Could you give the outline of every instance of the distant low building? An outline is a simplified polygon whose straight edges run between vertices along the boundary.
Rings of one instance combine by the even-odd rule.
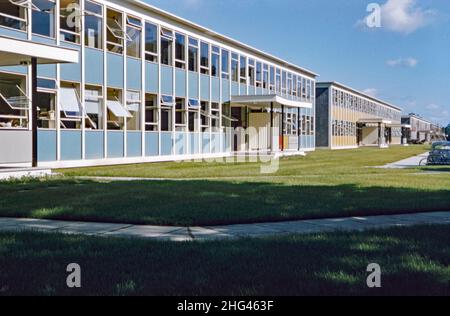
[[[410,125],[411,128],[404,130],[404,137],[408,143],[432,143],[430,142],[445,140],[445,136],[442,130],[442,127],[437,124],[432,123],[431,121],[415,113],[411,113],[405,116],[402,116],[402,124]]]

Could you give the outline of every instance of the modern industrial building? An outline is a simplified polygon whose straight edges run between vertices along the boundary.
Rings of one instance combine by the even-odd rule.
[[[419,115],[414,113],[407,114],[409,115],[402,116],[402,123],[410,126],[411,128],[405,131],[404,137],[408,143],[430,143],[436,141],[441,141],[445,140],[445,134],[443,131],[442,127]]]
[[[373,146],[386,147],[392,144],[402,144],[402,128],[408,127],[401,124],[401,108],[383,101],[344,85],[336,82],[319,82],[316,86],[316,146],[334,149],[343,149],[356,148],[360,146]]]
[[[273,152],[298,153],[315,150],[315,73],[139,1],[123,0],[1,0],[0,5],[0,164],[31,164],[46,167],[54,167],[147,162],[230,155],[234,152],[268,151]],[[231,129],[241,127],[250,129],[249,133],[235,135]],[[387,106],[390,112],[392,121],[397,118],[397,110]]]

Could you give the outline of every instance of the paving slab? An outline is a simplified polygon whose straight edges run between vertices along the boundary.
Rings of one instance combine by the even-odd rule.
[[[154,238],[158,237],[162,235],[166,235],[184,229],[181,227],[174,227],[156,226],[135,225],[127,227],[122,229],[106,232],[101,236],[112,236],[131,237],[150,238]]]
[[[259,224],[247,224],[249,225],[242,224],[238,224],[240,225],[219,226],[207,227],[218,232],[224,234],[235,236],[245,237],[256,236],[276,234],[284,233],[271,226],[266,226]]]
[[[196,240],[201,240],[222,239],[233,239],[237,238],[237,235],[230,234],[225,232],[221,232],[213,229],[212,228],[200,227],[190,227],[189,230],[189,234]]]
[[[318,233],[322,232],[331,231],[330,227],[322,226],[323,227],[304,221],[292,221],[288,222],[271,223],[261,224],[260,226],[269,228],[274,229],[281,232],[288,233],[298,233],[302,234],[313,233]]]
[[[93,235],[104,234],[108,232],[119,230],[125,228],[129,227],[132,225],[122,224],[116,224],[96,223],[76,222],[74,223],[66,223],[66,225],[61,227],[57,229],[57,232],[66,233],[70,234],[71,233],[81,233],[89,235]]]
[[[363,219],[353,218],[341,218],[337,219],[330,219],[308,220],[304,222],[308,223],[312,225],[318,226],[324,231],[363,231],[368,229],[373,228],[372,223]]]

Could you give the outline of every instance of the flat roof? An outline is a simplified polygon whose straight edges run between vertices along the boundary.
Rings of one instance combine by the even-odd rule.
[[[271,102],[276,104],[300,108],[312,108],[312,103],[298,101],[292,100],[287,99],[276,94],[270,94],[266,95],[245,95],[231,96],[231,103],[243,104],[260,105],[270,106]]]
[[[432,124],[434,123],[429,120],[424,118],[417,114],[416,114],[411,113],[407,115],[403,115],[402,118],[414,118],[421,121]]]
[[[204,33],[209,36],[227,42],[231,44],[252,52],[272,60],[286,67],[309,75],[315,77],[319,76],[317,73],[284,60],[273,55],[265,52],[224,35],[185,19],[168,12],[149,4],[139,0],[124,0],[124,2],[132,3],[143,9],[151,11],[164,17],[185,25],[192,28]]]
[[[402,108],[399,107],[374,97],[355,89],[335,81],[331,82],[317,82],[316,84],[316,88],[326,87],[335,86],[352,92],[361,96],[382,104],[392,108],[399,111],[402,111]]]
[[[79,59],[79,54],[77,50],[52,45],[37,43],[26,40],[17,39],[4,36],[0,36],[0,66],[13,66],[31,62],[31,58],[37,58],[37,63],[40,64],[74,63],[78,63]]]

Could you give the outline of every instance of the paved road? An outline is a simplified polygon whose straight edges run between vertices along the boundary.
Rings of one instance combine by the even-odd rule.
[[[363,217],[356,217],[336,219],[305,220],[274,223],[247,224],[223,226],[197,227],[176,227],[154,226],[103,223],[73,222],[51,220],[6,218],[0,218],[0,232],[11,232],[30,231],[49,232],[95,236],[150,239],[159,240],[181,241],[204,240],[233,239],[247,237],[255,237],[274,236],[288,234],[303,234],[339,231],[361,231],[393,227],[434,224],[450,224],[450,212],[434,212],[399,215],[390,215]]]

